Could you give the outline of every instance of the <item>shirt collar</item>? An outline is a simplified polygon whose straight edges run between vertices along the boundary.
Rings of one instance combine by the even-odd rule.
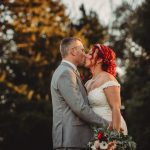
[[[77,70],[77,68],[74,64],[67,60],[64,60],[63,58],[62,62],[64,62],[68,64],[73,67],[74,70]]]

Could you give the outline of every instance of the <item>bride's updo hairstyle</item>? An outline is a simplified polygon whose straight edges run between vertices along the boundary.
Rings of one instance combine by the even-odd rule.
[[[95,44],[92,49],[92,57],[93,57],[95,50],[98,49],[98,51],[97,55],[95,59],[95,65],[98,59],[102,59],[102,69],[107,72],[111,74],[115,77],[116,77],[116,62],[115,64],[116,57],[115,52],[110,48],[104,45],[96,44]]]

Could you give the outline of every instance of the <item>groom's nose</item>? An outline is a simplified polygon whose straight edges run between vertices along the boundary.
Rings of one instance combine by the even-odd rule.
[[[86,57],[86,55],[84,51],[82,54],[83,57]]]

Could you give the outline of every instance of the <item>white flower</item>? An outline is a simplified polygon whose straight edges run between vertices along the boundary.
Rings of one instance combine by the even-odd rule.
[[[91,147],[92,150],[97,150],[95,146],[93,144]]]
[[[108,147],[108,143],[106,141],[102,141],[101,143],[100,141],[100,149],[107,149]]]
[[[95,144],[91,146],[92,150],[97,150],[100,146],[99,140],[97,140],[93,143]]]
[[[92,142],[88,142],[88,146],[91,147],[89,146],[93,143]]]

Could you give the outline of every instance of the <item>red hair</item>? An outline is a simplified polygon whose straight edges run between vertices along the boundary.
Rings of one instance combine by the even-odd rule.
[[[104,45],[96,44],[95,44],[92,49],[92,58],[94,54],[96,49],[98,49],[98,51],[95,61],[96,64],[97,60],[101,58],[102,60],[102,69],[107,72],[111,74],[115,77],[116,77],[116,62],[115,64],[116,57],[115,52],[110,48]]]

